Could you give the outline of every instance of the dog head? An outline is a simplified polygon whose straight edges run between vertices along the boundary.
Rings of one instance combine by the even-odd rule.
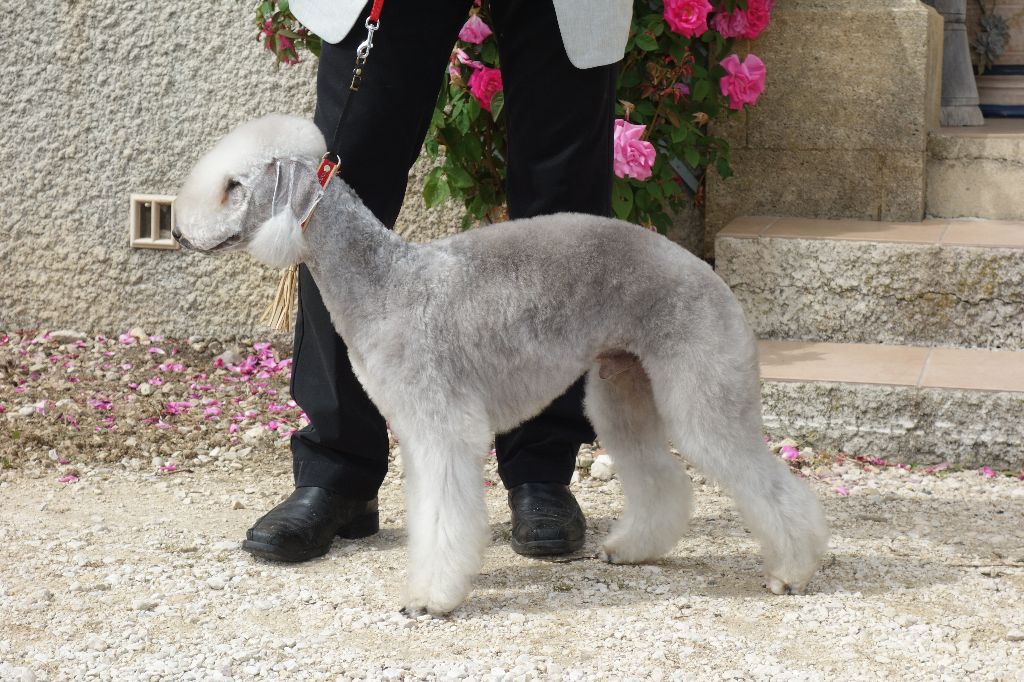
[[[323,136],[312,122],[292,116],[271,115],[242,124],[233,130],[199,160],[182,186],[175,201],[176,222],[172,234],[182,247],[205,253],[216,253],[245,248],[262,262],[278,267],[303,262],[305,247],[301,226],[321,198],[323,190],[316,178],[316,169],[326,147]]]

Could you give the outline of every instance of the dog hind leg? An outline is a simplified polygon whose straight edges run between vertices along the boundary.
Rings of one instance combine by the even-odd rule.
[[[599,558],[610,563],[635,563],[657,559],[670,551],[687,530],[692,504],[692,488],[690,480],[681,462],[670,454],[664,425],[654,404],[650,381],[642,366],[635,359],[631,366],[616,372],[592,370],[587,377],[586,410],[602,445],[612,456],[625,492],[626,502],[624,514],[613,526],[600,551]]]
[[[770,453],[763,438],[759,384],[755,361],[723,363],[721,353],[708,352],[702,359],[691,356],[684,367],[679,358],[651,371],[657,403],[667,423],[670,436],[684,457],[705,474],[720,483],[733,498],[746,524],[761,545],[768,589],[777,594],[802,591],[818,567],[827,545],[828,529],[820,503],[811,489]]]
[[[489,447],[490,433],[485,424],[475,429],[463,420],[461,433],[450,433],[453,423],[446,426],[445,419],[430,420],[420,417],[418,430],[410,431],[396,423],[396,431],[401,439],[406,474],[407,522],[409,535],[407,588],[403,602],[405,610],[414,613],[426,611],[434,615],[446,615],[464,601],[481,566],[483,550],[490,537],[484,494],[482,460]]]

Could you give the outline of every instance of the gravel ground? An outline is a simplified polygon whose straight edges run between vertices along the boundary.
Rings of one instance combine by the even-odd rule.
[[[394,466],[381,491],[382,533],[362,541],[337,541],[327,557],[294,567],[255,560],[237,548],[247,526],[291,487],[287,434],[305,422],[300,411],[286,400],[288,365],[269,346],[155,339],[135,331],[106,339],[69,333],[0,335],[0,679],[214,680],[219,679],[696,679],[875,679],[1024,680],[1024,484],[1018,473],[898,467],[876,458],[810,452],[785,441],[774,446],[822,497],[834,532],[826,563],[804,596],[776,597],[763,590],[757,549],[726,496],[696,473],[696,506],[691,532],[667,558],[651,566],[610,566],[588,558],[622,507],[621,488],[600,451],[582,450],[575,491],[590,521],[586,551],[569,562],[526,560],[508,548],[508,510],[489,457],[487,496],[494,537],[470,600],[447,619],[408,619],[397,612],[403,575],[405,531],[400,465]]]

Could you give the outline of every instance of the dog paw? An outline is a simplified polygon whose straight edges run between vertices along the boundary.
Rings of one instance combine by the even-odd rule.
[[[658,560],[665,552],[661,548],[655,547],[649,542],[643,541],[635,536],[626,535],[625,537],[609,538],[602,544],[597,554],[597,558],[610,564],[638,564]]]
[[[806,582],[787,581],[772,575],[768,575],[766,579],[765,587],[772,593],[776,595],[799,595],[804,593],[806,586]]]
[[[787,583],[775,577],[768,577],[765,586],[771,592],[776,595],[789,595],[794,594],[792,587]]]
[[[452,590],[448,591],[437,589],[428,589],[420,592],[409,592],[403,600],[402,612],[413,618],[426,614],[436,617],[446,617],[465,600],[465,592],[460,590]]]

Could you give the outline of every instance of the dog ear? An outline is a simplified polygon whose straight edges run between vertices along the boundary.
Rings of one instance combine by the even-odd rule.
[[[302,226],[322,197],[324,192],[316,177],[313,165],[308,160],[290,159],[274,159],[255,180],[247,212],[250,219],[260,221],[258,225],[254,225],[248,247],[249,252],[262,262],[277,267],[285,267],[301,262],[306,254]]]
[[[301,226],[308,219],[325,192],[316,177],[314,167],[306,160],[288,158],[275,160],[276,180],[271,215],[276,216],[284,210],[289,210]]]

